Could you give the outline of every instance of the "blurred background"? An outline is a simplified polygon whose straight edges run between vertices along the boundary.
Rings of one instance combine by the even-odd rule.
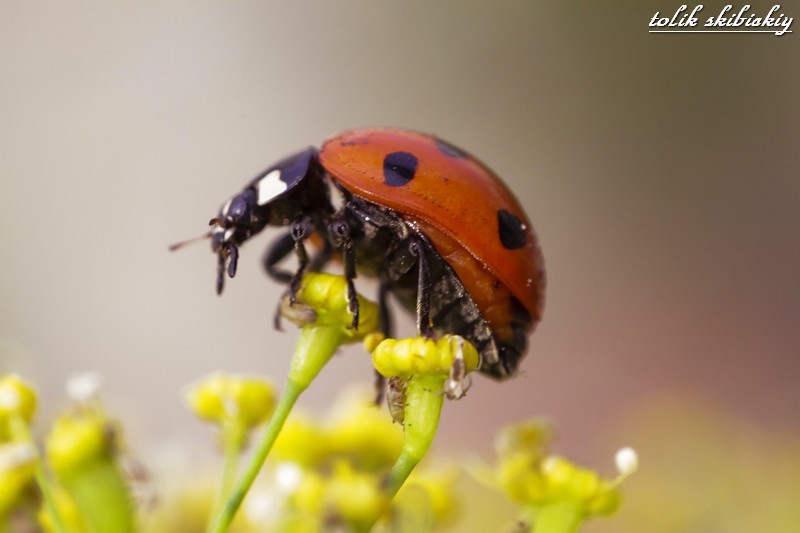
[[[647,25],[656,10],[673,13],[678,3],[443,2],[193,2],[3,2],[0,30],[0,373],[17,371],[39,386],[43,429],[65,402],[64,379],[75,373],[93,369],[104,375],[106,402],[126,425],[128,443],[144,460],[168,450],[214,450],[209,431],[196,422],[180,400],[182,387],[214,369],[265,374],[282,383],[297,332],[274,332],[270,322],[281,288],[264,277],[259,260],[276,229],[244,246],[239,271],[221,299],[214,294],[215,260],[205,243],[171,254],[167,245],[202,233],[220,205],[256,173],[284,155],[346,129],[369,125],[399,126],[434,133],[474,153],[506,180],[533,220],[547,262],[547,310],[518,377],[501,385],[478,377],[465,400],[447,404],[436,445],[439,454],[491,454],[494,432],[504,424],[538,414],[551,418],[558,427],[557,451],[611,475],[614,450],[627,444],[640,450],[642,469],[627,485],[628,501],[618,516],[593,531],[789,531],[798,521],[795,498],[800,490],[800,167],[800,55],[794,34],[649,35]],[[353,346],[334,359],[301,403],[306,410],[322,410],[345,384],[371,384],[371,364],[362,349]],[[372,295],[376,285],[360,277],[359,290]],[[787,16],[800,16],[800,6],[785,5]],[[721,4],[706,4],[703,14],[718,13]],[[772,4],[756,3],[751,10],[766,13]],[[401,331],[412,334],[412,321],[404,317]]]

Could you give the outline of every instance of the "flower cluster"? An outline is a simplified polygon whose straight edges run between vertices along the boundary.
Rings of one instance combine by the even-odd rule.
[[[389,496],[384,487],[384,477],[403,447],[403,431],[380,409],[364,391],[351,391],[343,396],[324,419],[318,420],[309,416],[291,416],[276,442],[271,457],[272,490],[260,493],[262,498],[269,497],[272,502],[280,501],[282,527],[273,526],[282,531],[316,531],[337,526],[348,531],[366,531],[387,509],[383,520],[397,520],[398,506],[390,508]],[[433,521],[430,526],[450,519],[454,503],[450,494],[451,476],[432,477],[423,475],[409,480],[407,488],[413,487],[417,492],[416,497],[428,503],[426,507],[436,509],[437,513],[425,518]]]
[[[36,392],[15,374],[0,379],[0,530],[9,519],[10,512],[25,505],[36,505],[37,493],[30,490],[35,479],[41,497],[39,522],[46,531],[59,532],[115,531],[122,533],[135,531],[135,516],[130,492],[117,459],[119,444],[119,428],[104,412],[97,397],[98,377],[89,375],[80,376],[70,381],[68,389],[74,400],[72,408],[57,419],[46,439],[45,455],[52,477],[46,475],[45,468],[30,431],[30,425],[36,408]]]
[[[502,491],[513,501],[521,505],[528,521],[532,523],[535,532],[545,532],[574,531],[584,521],[593,516],[607,516],[616,511],[621,503],[620,483],[637,469],[638,459],[635,451],[630,448],[623,448],[617,454],[616,461],[619,474],[615,479],[603,479],[598,473],[578,466],[566,459],[548,452],[548,447],[552,432],[550,425],[540,420],[533,420],[508,427],[498,435],[496,446],[499,459],[494,469],[476,468],[476,475],[486,483]]]
[[[199,380],[185,391],[186,404],[201,419],[216,425],[224,458],[223,472],[215,495],[194,485],[189,507],[195,515],[164,521],[157,515],[148,517],[153,531],[185,531],[197,523],[209,533],[275,531],[288,533],[311,531],[429,531],[454,523],[457,517],[456,470],[416,470],[431,446],[445,401],[463,398],[481,361],[475,346],[458,335],[387,340],[379,331],[379,306],[354,293],[351,285],[341,276],[311,272],[303,277],[294,294],[281,299],[280,314],[301,329],[285,387],[279,392],[271,382],[257,377],[215,373]],[[13,511],[21,506],[40,505],[39,522],[44,531],[57,533],[132,532],[140,529],[140,509],[134,508],[134,487],[120,465],[121,427],[106,414],[98,397],[99,377],[89,373],[68,382],[72,407],[54,422],[41,455],[31,435],[30,424],[36,410],[36,391],[14,374],[0,380],[0,532],[8,529]],[[618,477],[609,480],[548,451],[551,429],[536,421],[509,427],[497,437],[498,464],[474,469],[476,477],[522,507],[525,528],[536,533],[566,533],[574,531],[589,517],[610,515],[621,505],[620,482],[637,468],[636,453],[623,448],[617,455]],[[324,419],[292,413],[295,403],[341,346],[362,341],[377,371],[389,380],[388,413],[362,392],[345,395]],[[252,435],[263,424],[263,433],[255,442],[249,461],[240,468],[239,464]],[[234,524],[234,516],[243,503],[245,510]],[[360,318],[354,323],[355,297]]]

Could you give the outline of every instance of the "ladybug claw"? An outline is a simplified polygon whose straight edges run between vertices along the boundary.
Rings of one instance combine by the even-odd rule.
[[[357,310],[353,312],[353,318],[349,328],[355,331],[358,331],[359,317],[358,310]]]

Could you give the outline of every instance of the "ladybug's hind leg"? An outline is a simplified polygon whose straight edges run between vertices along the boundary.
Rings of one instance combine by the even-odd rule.
[[[380,324],[381,333],[387,338],[393,337],[393,327],[392,318],[388,307],[388,303],[387,299],[390,291],[390,283],[384,279],[380,284],[378,296],[378,301]],[[375,389],[375,404],[379,406],[385,396],[386,378],[375,369],[375,379],[374,383]]]
[[[409,250],[416,259],[418,270],[417,295],[416,309],[417,327],[419,335],[428,337],[432,336],[433,332],[430,316],[431,302],[431,290],[430,275],[424,243],[414,237],[409,240]]]
[[[433,290],[429,260],[427,253],[428,246],[423,237],[419,235],[411,235],[397,241],[391,252],[387,254],[385,266],[389,276],[393,283],[393,291],[407,307],[412,308],[416,318],[417,331],[419,335],[430,338],[434,335],[431,317],[431,301]],[[415,266],[417,270],[415,275],[413,270]]]

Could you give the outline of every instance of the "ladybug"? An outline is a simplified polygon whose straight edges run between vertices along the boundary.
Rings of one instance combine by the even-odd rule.
[[[389,293],[415,315],[419,335],[458,334],[472,342],[482,356],[481,372],[498,379],[514,375],[527,348],[527,338],[542,317],[545,280],[542,256],[532,226],[516,198],[489,168],[460,148],[434,136],[401,129],[371,128],[345,131],[326,140],[320,150],[310,147],[282,160],[257,175],[241,191],[224,203],[206,235],[218,259],[217,292],[222,293],[225,276],[235,276],[240,246],[268,226],[290,227],[288,232],[271,244],[262,261],[270,277],[287,284],[292,300],[305,270],[321,270],[335,255],[341,259],[348,286],[348,299],[355,329],[358,325],[358,304],[354,283],[357,273],[378,278],[380,285],[378,297],[383,332],[390,337],[392,326],[386,303]],[[294,252],[298,259],[298,268],[292,273],[278,267],[282,260]],[[307,241],[317,245],[318,251],[310,257],[306,249]]]

